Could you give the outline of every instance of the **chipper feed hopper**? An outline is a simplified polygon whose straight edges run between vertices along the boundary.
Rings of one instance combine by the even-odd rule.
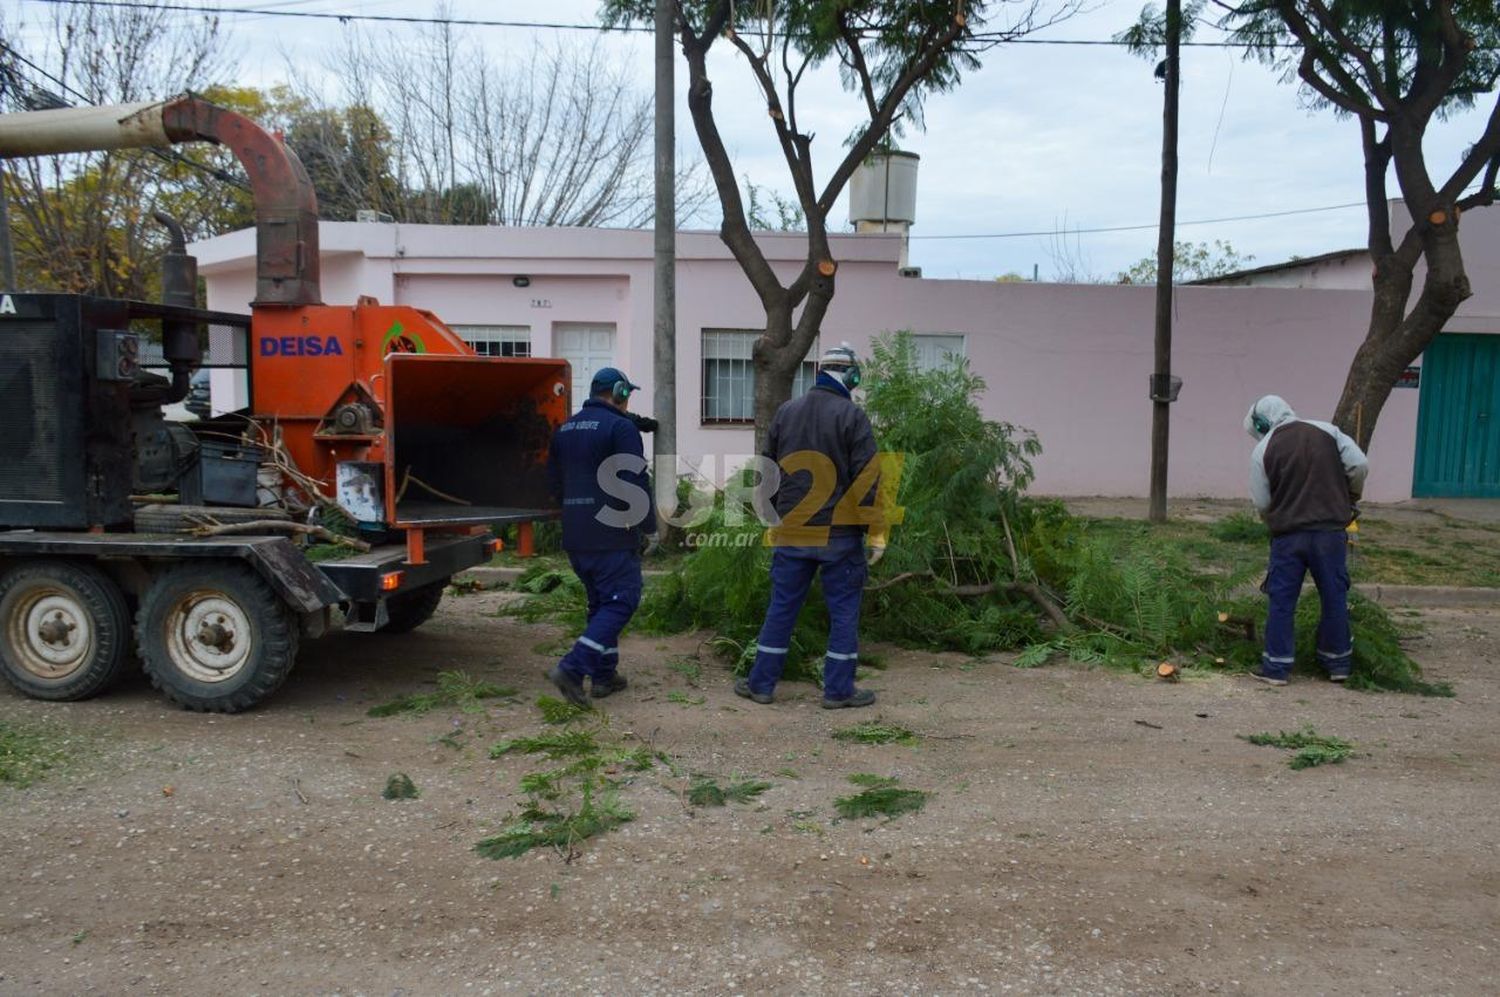
[[[489,528],[504,523],[530,524],[555,513],[544,480],[550,433],[568,416],[570,374],[565,360],[480,358],[431,312],[362,298],[352,305],[326,305],[320,299],[316,197],[296,153],[247,118],[188,95],[163,102],[0,115],[0,158],[208,141],[230,148],[246,170],[255,199],[257,291],[248,316],[196,308],[196,268],[172,219],[161,304],[0,288],[0,582],[0,672],[21,691],[43,699],[79,699],[105,689],[136,648],[153,682],[173,700],[195,709],[245,709],[276,690],[291,669],[300,637],[321,635],[339,609],[348,629],[405,633],[430,616],[452,574],[486,560],[498,545]],[[248,410],[196,423],[170,421],[162,407],[183,399],[198,366],[244,366],[251,400]],[[358,533],[349,552],[312,562],[300,546],[308,521],[331,518]],[[141,356],[157,332],[167,375],[150,372]]]

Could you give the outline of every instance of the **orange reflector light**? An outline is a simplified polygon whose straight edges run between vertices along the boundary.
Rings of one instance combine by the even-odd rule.
[[[400,586],[404,573],[400,571],[386,573],[381,575],[380,580],[380,591],[393,591]]]
[[[489,551],[492,555],[500,553],[504,548],[503,540],[499,538],[492,538],[488,545]]]

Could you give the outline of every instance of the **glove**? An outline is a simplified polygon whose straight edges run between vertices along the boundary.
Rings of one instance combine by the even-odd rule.
[[[633,413],[626,412],[626,415],[639,431],[643,433],[654,433],[659,427],[659,421],[653,418]]]
[[[872,530],[868,535],[867,556],[867,564],[873,567],[882,559],[886,551],[888,536],[884,533],[877,533]]]
[[[641,552],[641,557],[650,557],[658,553],[661,547],[661,541],[659,532],[655,533],[645,534],[642,539]]]

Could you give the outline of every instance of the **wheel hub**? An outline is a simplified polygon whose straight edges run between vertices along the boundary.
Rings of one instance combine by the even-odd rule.
[[[196,639],[202,644],[222,654],[226,654],[232,650],[234,645],[234,634],[225,625],[226,621],[222,616],[211,622],[205,622],[200,628]]]
[[[41,678],[54,680],[66,677],[86,665],[94,652],[97,639],[93,618],[76,593],[61,586],[43,585],[27,591],[13,611],[6,615],[7,642],[15,653],[17,662],[27,671]]]
[[[70,634],[77,630],[77,625],[66,618],[64,614],[59,611],[40,625],[38,632],[41,639],[50,646],[65,645],[70,641]]]
[[[199,590],[185,594],[168,615],[166,627],[170,654],[174,663],[186,675],[197,682],[218,683],[231,679],[242,671],[251,658],[253,640],[251,626],[244,609],[223,591]]]

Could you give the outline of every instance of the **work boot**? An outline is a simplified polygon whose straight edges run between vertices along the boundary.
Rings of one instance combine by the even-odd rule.
[[[1263,665],[1257,667],[1248,673],[1251,678],[1271,686],[1282,687],[1288,685],[1288,680],[1287,676],[1270,673],[1266,671]]]
[[[614,693],[625,690],[628,686],[628,681],[623,675],[616,673],[603,680],[595,678],[591,683],[591,694],[594,699],[606,698]]]
[[[822,708],[827,709],[859,708],[873,705],[877,699],[877,694],[870,690],[855,689],[848,698],[840,699],[831,699],[825,697],[822,701]]]
[[[589,699],[581,682],[564,671],[560,665],[556,665],[546,673],[546,677],[571,704],[586,709],[591,708]]]
[[[772,693],[758,693],[753,691],[747,678],[740,678],[735,680],[734,687],[735,694],[759,704],[766,705],[770,704],[775,700]]]

